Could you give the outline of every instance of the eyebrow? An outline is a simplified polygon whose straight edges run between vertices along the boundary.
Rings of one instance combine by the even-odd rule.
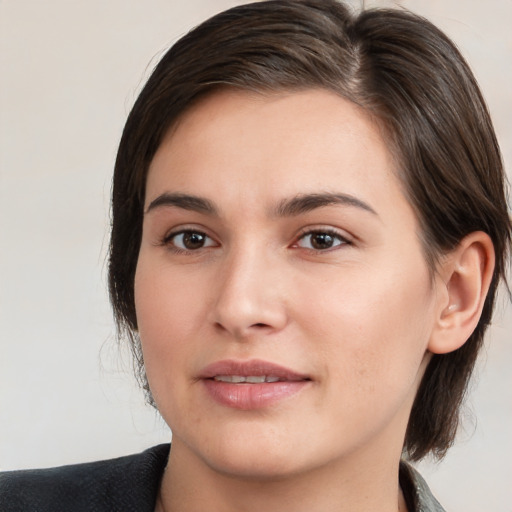
[[[169,206],[177,207],[182,209],[189,210],[212,215],[218,215],[217,209],[211,201],[197,196],[179,193],[163,193],[150,203],[145,212],[147,213],[158,208]]]
[[[281,200],[273,210],[272,215],[278,217],[288,217],[297,216],[311,211],[320,208],[332,205],[338,205],[354,207],[358,208],[378,216],[377,212],[367,203],[349,194],[337,193],[314,193],[310,194],[301,194],[291,198]],[[147,213],[158,208],[170,206],[216,216],[219,216],[218,210],[213,202],[205,198],[188,194],[178,193],[163,193],[150,203],[145,212]]]
[[[285,199],[278,204],[274,212],[275,216],[286,217],[295,216],[309,212],[315,209],[332,205],[338,205],[354,207],[358,208],[378,216],[377,212],[367,203],[351,195],[340,193],[316,193],[312,194],[301,194],[290,199]]]

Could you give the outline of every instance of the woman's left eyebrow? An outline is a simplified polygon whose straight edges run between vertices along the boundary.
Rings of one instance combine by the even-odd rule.
[[[273,213],[274,216],[283,217],[287,217],[300,215],[306,213],[315,209],[332,205],[340,205],[358,208],[374,215],[378,216],[377,212],[368,204],[360,199],[348,194],[340,193],[315,193],[311,194],[301,194],[289,199],[285,199],[279,202]]]

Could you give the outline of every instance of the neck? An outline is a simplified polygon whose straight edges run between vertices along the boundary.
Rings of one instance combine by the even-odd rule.
[[[213,509],[217,512],[260,512],[264,510],[278,510],[282,512],[368,512],[378,510],[382,512],[408,512],[399,488],[398,477],[399,458],[392,460],[388,457],[377,457],[370,450],[366,459],[359,454],[346,457],[340,464],[333,463],[313,470],[285,476],[275,475],[264,478],[227,474],[210,467],[188,450],[186,446],[174,439],[168,465],[164,474],[158,500],[157,512],[200,512]]]

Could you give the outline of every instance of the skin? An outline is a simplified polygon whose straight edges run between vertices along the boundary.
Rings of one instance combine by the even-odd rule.
[[[172,448],[159,499],[161,509],[185,511],[213,510],[374,511],[397,511],[399,506],[398,465],[412,402],[430,355],[429,350],[440,315],[450,302],[442,274],[431,276],[422,252],[415,215],[401,190],[394,161],[376,124],[358,107],[328,91],[312,90],[298,93],[262,95],[230,91],[218,92],[192,107],[163,141],[150,166],[142,240],[135,280],[137,318],[148,379],[157,407],[173,432]],[[223,359],[271,361],[310,378],[301,391],[267,407],[241,411],[214,401],[198,377],[204,366]],[[367,205],[348,203],[322,205],[302,212],[276,212],[278,205],[306,194],[343,194]],[[216,207],[216,214],[158,201],[165,194],[186,194],[206,199]],[[204,234],[204,247],[187,249],[180,234],[185,230]],[[311,231],[332,234],[332,248],[313,248]]]

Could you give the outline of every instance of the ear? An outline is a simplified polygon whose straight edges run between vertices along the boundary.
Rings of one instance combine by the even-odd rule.
[[[438,277],[436,285],[438,288],[435,324],[428,346],[429,351],[436,354],[444,354],[460,348],[469,338],[478,324],[493,274],[495,262],[495,254],[493,244],[490,238],[486,233],[478,231],[467,235],[454,250],[444,257],[438,267]]]

